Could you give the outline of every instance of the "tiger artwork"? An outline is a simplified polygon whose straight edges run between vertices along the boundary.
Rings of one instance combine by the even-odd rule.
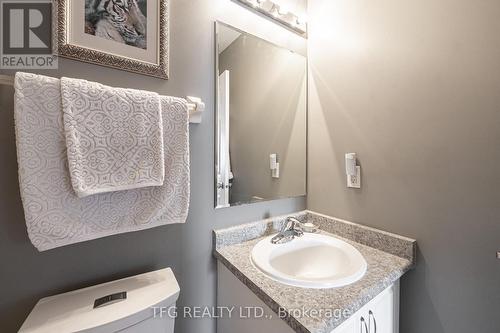
[[[147,20],[145,14],[147,15],[147,0],[85,0],[85,32],[92,35],[143,49],[147,49]]]

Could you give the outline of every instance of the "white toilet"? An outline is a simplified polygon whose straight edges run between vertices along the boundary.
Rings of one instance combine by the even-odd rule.
[[[174,307],[180,292],[179,286],[171,269],[164,269],[90,287],[42,299],[38,302],[18,332],[27,333],[67,333],[71,332],[94,333],[110,333],[114,332],[127,333],[174,333],[175,312],[167,310]]]

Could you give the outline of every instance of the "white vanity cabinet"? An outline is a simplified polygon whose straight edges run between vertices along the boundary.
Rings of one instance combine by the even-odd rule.
[[[247,333],[262,332],[285,333],[296,333],[286,323],[275,315],[270,308],[266,305],[251,291],[228,270],[224,265],[218,262],[218,281],[217,302],[219,307],[229,307],[234,306],[235,308],[256,307],[264,309],[265,315],[273,319],[255,318],[242,318],[238,315],[236,310],[231,318],[219,318],[217,321],[217,333]],[[378,295],[354,314],[346,321],[330,332],[332,333],[399,333],[399,280]]]
[[[399,280],[397,282],[385,290],[364,306],[353,315],[345,322],[331,332],[332,333],[399,333]]]

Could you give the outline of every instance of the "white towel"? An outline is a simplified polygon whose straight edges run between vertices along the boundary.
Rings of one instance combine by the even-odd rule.
[[[152,186],[162,186],[164,179],[164,151],[160,99],[157,93],[131,89],[115,88],[84,80],[62,77],[61,82],[62,106],[70,177],[73,188],[79,198],[94,194]]]
[[[16,138],[20,188],[29,238],[36,248],[41,251],[70,244],[121,233],[146,229],[166,224],[185,222],[188,210],[190,183],[189,172],[188,117],[187,105],[184,99],[169,97],[161,97],[163,127],[164,131],[165,180],[162,186],[98,194],[79,199],[75,194],[72,188],[68,169],[61,100],[60,79],[31,74],[17,73],[15,80],[15,112]]]

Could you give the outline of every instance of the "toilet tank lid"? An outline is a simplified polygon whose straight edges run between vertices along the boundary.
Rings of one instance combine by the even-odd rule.
[[[170,268],[163,269],[122,279],[41,299],[35,306],[19,331],[23,333],[61,332],[76,332],[88,330],[131,317],[140,318],[137,314],[143,312],[142,320],[152,316],[153,307],[159,304],[172,305],[177,301],[180,289],[173,272]],[[104,296],[121,292],[127,291],[127,300],[94,309],[94,301]]]

